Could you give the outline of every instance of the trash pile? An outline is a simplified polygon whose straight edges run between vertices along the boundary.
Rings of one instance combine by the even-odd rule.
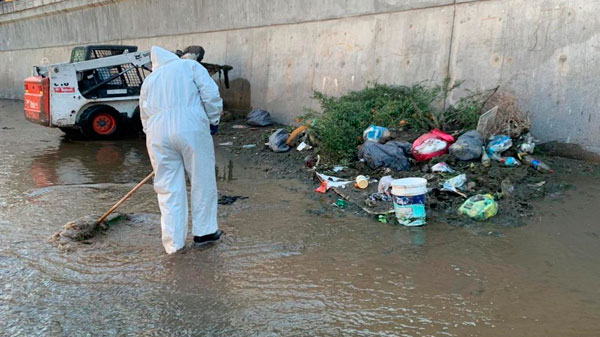
[[[511,226],[521,226],[527,217],[532,214],[532,201],[555,192],[562,187],[552,183],[552,167],[539,159],[534,138],[528,132],[525,121],[515,128],[514,118],[509,119],[510,127],[502,128],[500,114],[495,108],[481,116],[477,127],[469,130],[445,132],[437,127],[420,134],[413,131],[392,129],[377,125],[370,125],[357,135],[361,140],[356,150],[354,161],[331,162],[328,156],[322,158],[321,145],[311,132],[319,120],[306,119],[297,127],[273,127],[265,131],[265,150],[272,153],[295,153],[290,158],[296,158],[303,152],[305,168],[319,181],[314,190],[331,198],[333,207],[347,211],[364,211],[384,223],[395,223],[407,226],[422,226],[432,219],[452,224],[461,225],[472,222],[482,221]],[[270,114],[264,110],[254,110],[247,115],[247,124],[253,127],[260,127],[272,125]],[[494,133],[498,130],[510,130],[505,133]],[[247,128],[235,124],[233,128]]]
[[[364,142],[357,151],[359,162],[340,171],[327,167],[318,168],[316,176],[322,184],[315,190],[321,194],[333,189],[344,201],[354,204],[368,213],[374,215],[382,222],[395,222],[407,226],[423,226],[426,222],[426,214],[431,209],[437,218],[456,223],[472,220],[479,221],[487,220],[504,211],[508,216],[505,222],[510,222],[528,212],[530,200],[540,193],[553,170],[546,164],[536,158],[532,153],[535,147],[534,139],[527,133],[515,139],[507,135],[495,135],[485,140],[477,130],[469,130],[455,137],[438,129],[433,130],[418,137],[412,142],[390,138],[387,128],[371,125],[363,133]],[[516,185],[523,182],[530,183]]]
[[[394,222],[407,226],[421,226],[426,224],[428,212],[440,220],[461,223],[472,220],[477,221],[489,220],[500,214],[506,214],[504,223],[518,225],[515,219],[527,214],[531,207],[529,201],[543,193],[544,186],[553,170],[533,155],[536,143],[529,132],[516,137],[506,134],[495,134],[485,139],[481,132],[475,129],[460,133],[450,134],[438,129],[433,129],[413,139],[415,134],[403,134],[378,125],[369,125],[362,134],[362,143],[355,152],[359,161],[345,165],[319,165],[320,157],[313,155],[306,156],[305,165],[314,172],[320,184],[314,191],[325,194],[332,190],[338,196],[333,206],[344,209],[352,204],[385,223]],[[302,125],[291,133],[282,128],[272,133],[266,145],[274,152],[283,152],[295,147],[299,151],[318,151],[318,143],[312,143],[309,136],[311,125]]]

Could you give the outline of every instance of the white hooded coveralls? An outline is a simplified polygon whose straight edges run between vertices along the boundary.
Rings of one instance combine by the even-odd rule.
[[[157,194],[161,215],[162,243],[167,253],[171,254],[184,247],[187,233],[188,213],[187,194],[185,176],[186,171],[191,183],[192,232],[195,237],[213,233],[218,229],[217,220],[217,193],[214,149],[209,124],[218,125],[222,108],[218,87],[205,68],[196,61],[179,59],[177,55],[155,45],[151,50],[152,72],[143,83],[140,96],[140,115],[146,137],[147,150],[155,173],[154,188]]]

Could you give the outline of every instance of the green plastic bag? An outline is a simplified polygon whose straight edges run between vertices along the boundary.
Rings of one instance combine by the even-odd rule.
[[[459,211],[460,214],[465,215],[473,219],[478,220],[485,220],[492,217],[496,215],[498,211],[498,205],[491,194],[479,194],[469,198],[460,206]]]

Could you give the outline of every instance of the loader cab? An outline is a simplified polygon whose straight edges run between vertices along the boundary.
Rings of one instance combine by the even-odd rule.
[[[94,59],[123,54],[125,53],[136,52],[138,48],[137,46],[125,45],[89,45],[87,46],[79,46],[73,48],[71,54],[70,63],[80,62]]]
[[[135,67],[131,64],[124,64],[94,69],[78,73],[78,83],[79,89],[83,96],[88,99],[93,99],[134,96],[139,96],[142,83],[146,75],[143,69]],[[72,50],[70,62],[74,63],[123,54],[137,51],[137,46],[109,45],[90,45],[86,46],[76,47]]]

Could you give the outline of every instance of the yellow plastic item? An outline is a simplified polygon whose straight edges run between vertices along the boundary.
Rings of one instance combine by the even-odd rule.
[[[460,206],[459,211],[460,214],[465,215],[473,219],[478,220],[485,220],[492,217],[496,215],[498,211],[498,205],[491,194],[479,194],[469,198]]]

